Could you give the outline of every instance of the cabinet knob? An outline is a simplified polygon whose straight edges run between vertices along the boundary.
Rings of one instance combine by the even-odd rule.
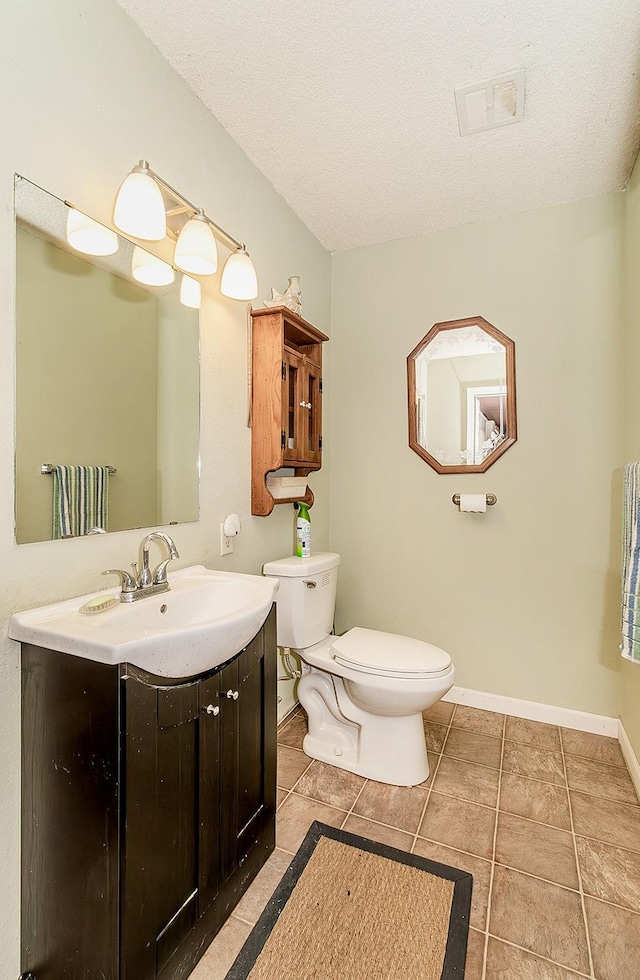
[[[239,691],[234,691],[230,690],[226,692],[226,697],[229,699],[238,700],[239,695]]]
[[[213,704],[209,704],[204,709],[207,714],[217,716],[220,711],[220,706],[214,706]]]

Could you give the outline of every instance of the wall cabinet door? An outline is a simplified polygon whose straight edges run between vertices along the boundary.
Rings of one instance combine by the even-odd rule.
[[[321,397],[322,393],[321,366],[306,356],[290,350],[285,350],[283,362],[283,395],[282,399],[283,415],[282,425],[283,439],[283,464],[321,463],[321,431],[322,409]]]

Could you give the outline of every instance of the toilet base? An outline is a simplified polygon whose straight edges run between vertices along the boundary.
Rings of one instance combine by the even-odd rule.
[[[308,715],[309,729],[303,744],[304,752],[311,757],[370,779],[392,785],[409,786],[420,784],[428,778],[429,771],[422,714],[385,716],[368,712],[353,703],[346,693],[342,678],[306,665],[298,687],[299,700]],[[431,704],[442,695],[435,691]]]

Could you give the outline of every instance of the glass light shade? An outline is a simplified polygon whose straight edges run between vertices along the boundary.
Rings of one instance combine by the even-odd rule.
[[[257,276],[253,263],[244,247],[240,247],[237,251],[231,254],[227,260],[223,271],[221,283],[221,292],[229,298],[241,300],[248,300],[256,298],[258,294]]]
[[[132,275],[137,281],[149,286],[161,286],[168,285],[174,281],[175,275],[173,268],[168,264],[140,247],[135,245],[132,260]]]
[[[67,218],[66,238],[68,243],[76,250],[82,253],[97,256],[114,254],[118,248],[118,239],[116,233],[74,208],[69,208]]]
[[[174,256],[174,262],[177,267],[185,272],[198,275],[210,275],[215,273],[217,269],[217,250],[216,241],[209,225],[205,218],[195,215],[185,223],[181,231],[176,244]]]
[[[184,306],[196,309],[200,309],[201,303],[201,283],[185,274],[182,277],[180,292],[180,301]]]
[[[162,240],[166,234],[166,215],[164,201],[159,186],[150,175],[134,171],[127,176],[119,189],[114,208],[114,224],[122,231],[142,240],[155,241]]]

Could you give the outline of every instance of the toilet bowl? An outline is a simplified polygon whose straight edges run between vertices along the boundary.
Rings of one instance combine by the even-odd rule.
[[[303,661],[297,696],[308,717],[308,731],[303,744],[304,751],[311,757],[380,782],[409,786],[424,782],[429,776],[422,712],[442,697],[454,683],[455,671],[448,653],[432,645],[409,637],[356,627],[339,637],[331,634],[340,555],[325,553],[305,559],[287,558],[266,563],[262,573],[279,578],[277,609],[278,644],[296,651]]]

